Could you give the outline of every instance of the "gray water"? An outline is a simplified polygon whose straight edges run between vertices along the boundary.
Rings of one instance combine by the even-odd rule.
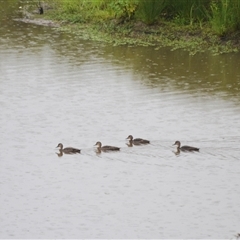
[[[10,5],[4,1],[0,1],[4,6],[1,13],[0,44],[0,144],[1,148],[0,155],[0,238],[226,238],[230,239],[239,232],[240,186],[240,151],[239,147],[240,135],[240,54],[230,54],[214,56],[207,53],[190,56],[187,52],[164,49],[156,50],[150,47],[114,47],[104,43],[85,41],[73,35],[59,32],[56,29],[13,21],[12,13],[19,7],[17,3]],[[81,154],[58,157],[56,147],[59,142],[82,150]],[[176,154],[176,147],[172,146],[176,140],[200,148],[200,152]],[[121,147],[120,152],[96,154],[93,145],[100,140],[103,144]],[[151,140],[150,145],[128,147],[126,139],[129,134]]]

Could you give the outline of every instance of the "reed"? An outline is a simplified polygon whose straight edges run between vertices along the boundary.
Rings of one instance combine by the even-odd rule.
[[[153,24],[160,16],[161,14],[164,10],[166,6],[166,0],[140,0],[139,3],[137,13],[140,19],[144,22],[149,25]]]
[[[137,19],[142,21],[149,25],[153,24],[161,18],[164,21],[170,22],[173,21],[175,25],[191,25],[200,26],[201,29],[211,27],[214,33],[221,36],[239,30],[240,28],[240,0],[44,0],[55,7],[55,19],[64,20],[71,22],[92,22],[90,21],[103,22],[106,20],[120,19],[116,21],[112,21],[112,23],[121,23],[132,20]]]
[[[240,0],[221,0],[217,1],[212,1],[211,8],[212,13],[212,17],[210,21],[211,23],[212,28],[218,35],[222,36],[226,34],[234,31],[240,29]]]
[[[168,3],[168,8],[172,13],[172,14],[175,18],[175,22],[180,24],[180,25],[184,24],[185,25],[190,24],[188,25],[193,25],[194,22],[204,21],[207,20],[207,12],[209,8],[210,4],[210,0],[169,0]]]

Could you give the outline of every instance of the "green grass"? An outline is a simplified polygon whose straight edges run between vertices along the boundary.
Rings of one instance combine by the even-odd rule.
[[[165,9],[167,4],[167,0],[143,0],[139,1],[138,9],[136,14],[137,14],[139,19],[140,19],[145,23],[149,25],[151,25],[155,23],[155,22],[161,15]]]
[[[164,46],[168,46],[174,49],[182,48],[188,51],[192,54],[203,51],[209,50],[214,53],[235,52],[240,48],[239,37],[240,34],[239,29],[239,10],[240,0],[155,0],[98,0],[94,1],[84,0],[45,0],[55,7],[53,10],[47,12],[45,16],[51,19],[59,20],[65,24],[61,29],[65,31],[71,31],[86,39],[90,39],[100,41],[110,42],[114,45],[130,44],[134,44],[146,46],[155,46],[157,48]],[[226,2],[231,5],[222,5]],[[75,23],[70,25],[66,23]]]
[[[213,31],[217,33],[218,35],[222,36],[240,29],[240,0],[220,0],[218,1],[212,1],[211,5],[212,17],[210,20]]]

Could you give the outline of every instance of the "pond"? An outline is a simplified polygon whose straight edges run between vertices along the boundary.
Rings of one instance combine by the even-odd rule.
[[[2,207],[0,217],[0,238],[7,238],[228,238],[232,238],[239,232],[240,186],[240,150],[238,144],[240,140],[240,53],[213,56],[207,52],[191,56],[185,51],[171,51],[165,48],[157,50],[151,47],[112,46],[108,44],[83,40],[77,36],[58,31],[57,29],[14,21],[20,3],[11,3],[1,0],[0,57],[0,105],[1,109],[0,122],[0,177],[0,203]],[[80,154],[58,156],[57,143],[63,143],[64,147],[71,146],[82,149]],[[105,145],[119,146],[121,151],[96,153],[94,145],[99,140]],[[128,147],[126,137],[130,135],[150,140],[150,144]],[[183,144],[200,148],[199,152],[177,152],[173,144],[177,139]]]

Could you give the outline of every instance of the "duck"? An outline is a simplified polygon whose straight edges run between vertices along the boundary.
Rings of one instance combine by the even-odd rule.
[[[69,147],[65,148],[63,148],[63,144],[61,143],[60,142],[56,148],[60,147],[59,148],[60,153],[70,154],[81,153],[81,150],[76,148]]]
[[[176,141],[173,145],[177,145],[177,150],[180,151],[178,150],[185,151],[199,151],[199,148],[188,146],[182,146],[181,148],[181,142],[180,141]]]
[[[38,9],[40,15],[44,13],[43,7],[41,6],[39,6]]]
[[[105,145],[107,146],[102,146],[102,143],[98,141],[94,146],[97,146],[97,150],[100,152],[101,151],[106,151],[104,152],[111,151],[118,151],[121,149],[119,147],[111,146]]]
[[[139,138],[135,138],[134,140],[132,135],[130,135],[125,139],[129,139],[129,141],[130,145],[134,144],[134,145],[149,144],[150,142],[150,141],[145,139]]]

